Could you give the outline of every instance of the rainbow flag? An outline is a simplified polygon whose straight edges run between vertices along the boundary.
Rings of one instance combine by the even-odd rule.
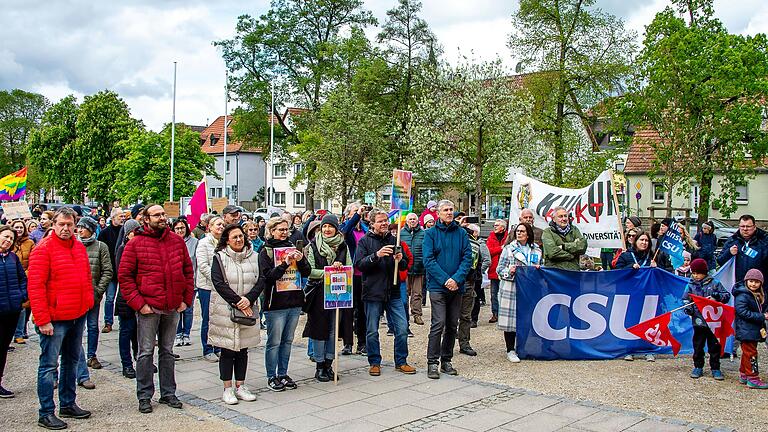
[[[404,228],[407,215],[412,212],[409,211],[391,210],[388,214],[390,224],[393,223],[398,223],[399,227]],[[401,213],[400,217],[398,222],[398,213]]]
[[[25,167],[20,170],[4,177],[0,179],[0,200],[19,200],[26,194],[27,172],[27,167]]]

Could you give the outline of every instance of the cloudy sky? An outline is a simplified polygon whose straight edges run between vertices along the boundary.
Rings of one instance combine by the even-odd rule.
[[[242,14],[260,15],[268,9],[269,1],[211,0],[123,0],[116,2],[85,0],[3,0],[3,23],[0,30],[0,89],[18,88],[41,93],[54,102],[71,93],[79,97],[106,89],[117,91],[129,105],[133,116],[142,119],[152,130],[171,120],[173,61],[178,61],[177,96],[177,121],[203,126],[224,112],[224,63],[211,42],[233,36],[237,17]],[[500,55],[511,67],[515,62],[506,46],[507,36],[511,30],[510,16],[516,7],[516,1],[483,0],[422,0],[424,17],[437,36],[449,61],[455,61],[459,52],[482,60]],[[768,33],[768,0],[715,0],[716,13],[731,32],[747,34]],[[627,26],[641,34],[656,13],[669,4],[669,0],[597,0],[598,6],[624,19]],[[365,5],[383,23],[387,11],[396,4],[396,0],[366,0]]]

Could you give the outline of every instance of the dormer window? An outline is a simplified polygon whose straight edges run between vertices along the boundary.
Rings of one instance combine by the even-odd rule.
[[[214,135],[216,134],[211,133],[209,138],[210,140],[210,145],[213,146],[218,142],[218,138]]]

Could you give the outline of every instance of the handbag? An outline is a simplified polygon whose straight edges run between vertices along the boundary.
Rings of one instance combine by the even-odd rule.
[[[233,323],[251,327],[255,326],[259,319],[258,315],[249,316],[235,306],[229,305],[229,318]],[[229,280],[227,280],[227,273],[225,269],[223,264],[221,264],[221,274],[228,286],[229,284]],[[219,262],[222,263],[221,255],[219,255]]]

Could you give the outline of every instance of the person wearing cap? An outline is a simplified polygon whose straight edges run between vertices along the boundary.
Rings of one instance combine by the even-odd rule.
[[[730,300],[730,294],[719,281],[708,275],[709,271],[706,261],[698,257],[691,262],[691,278],[685,289],[682,299],[684,303],[688,305],[684,310],[686,314],[690,315],[693,323],[693,358],[694,366],[690,376],[695,379],[702,377],[705,355],[704,346],[706,345],[709,356],[709,362],[713,378],[717,380],[724,380],[723,374],[720,369],[720,359],[721,347],[719,341],[710,328],[699,309],[693,302],[690,295],[694,295],[711,299],[724,304]]]
[[[437,201],[429,200],[425,208],[419,217],[419,222],[421,226],[426,227],[425,217],[428,215],[432,217],[433,224],[437,219]]]
[[[222,216],[224,220],[225,225],[235,224],[239,224],[241,220],[241,211],[240,207],[233,205],[226,205],[222,211]]]
[[[435,217],[431,214],[427,214],[423,216],[423,222],[424,220],[423,226],[425,230],[431,228],[435,225],[436,221]]]
[[[336,311],[324,309],[324,288],[325,266],[331,266],[338,270],[345,266],[352,266],[352,260],[343,236],[339,230],[338,218],[332,214],[326,214],[319,223],[320,232],[315,234],[311,243],[304,248],[304,253],[311,268],[310,273],[308,277],[309,281],[305,289],[307,306],[307,321],[302,336],[309,338],[313,345],[312,359],[316,364],[315,378],[321,382],[327,382],[334,379],[334,372],[332,366],[335,353],[336,336],[334,330],[334,315]]]
[[[715,230],[714,223],[711,221],[706,221],[701,225],[701,229],[697,231],[694,240],[699,249],[695,253],[696,257],[704,259],[712,272],[716,267],[715,253],[717,246],[717,238],[714,232]]]
[[[99,337],[99,322],[100,302],[112,279],[113,269],[108,245],[96,239],[95,232],[97,228],[97,221],[85,215],[78,222],[78,238],[85,246],[89,262],[93,287],[94,305],[86,315],[87,343],[87,352],[84,358],[81,351],[81,358],[78,367],[78,383],[85,388],[91,387],[85,384],[90,378],[86,366],[95,369],[101,369],[101,365],[96,355]]]
[[[766,321],[768,321],[768,313],[763,306],[765,302],[764,275],[757,269],[749,269],[745,275],[743,281],[735,285],[733,291],[734,295],[735,319],[735,337],[741,343],[742,353],[739,382],[752,389],[768,389],[768,384],[761,380],[759,376],[757,343],[766,340]]]
[[[116,269],[115,263],[116,249],[122,241],[122,235],[124,220],[124,213],[122,209],[118,207],[113,207],[110,214],[110,220],[109,225],[100,232],[97,240],[107,245],[113,270]],[[114,319],[114,305],[117,288],[117,272],[114,271],[110,282],[107,287],[104,311],[104,326],[101,332],[106,333],[111,332]]]
[[[119,332],[119,351],[122,367],[122,372],[123,376],[129,379],[134,379],[136,376],[133,360],[138,354],[137,324],[135,312],[128,306],[122,293],[122,289],[119,286],[115,300],[115,313],[118,317],[120,325]],[[119,268],[120,263],[125,246],[130,240],[134,238],[136,231],[141,225],[135,219],[129,219],[124,225],[125,237],[123,243],[118,246],[115,259],[115,268]]]

